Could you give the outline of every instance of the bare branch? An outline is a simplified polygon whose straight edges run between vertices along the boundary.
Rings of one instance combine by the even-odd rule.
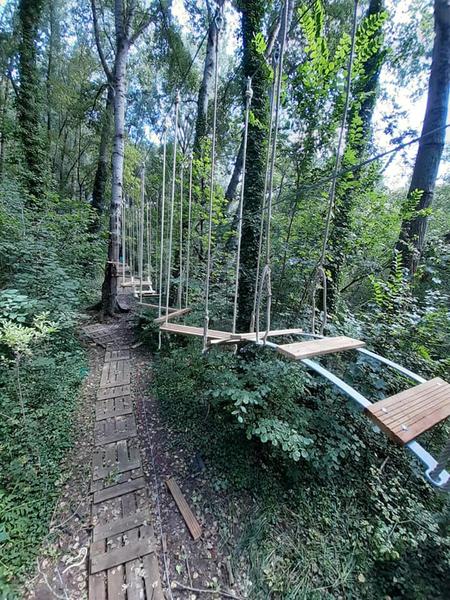
[[[95,0],[91,0],[91,4],[93,21],[94,33],[95,41],[100,60],[104,71],[109,82],[113,79],[111,70],[106,60],[101,44],[98,24],[97,11]]]

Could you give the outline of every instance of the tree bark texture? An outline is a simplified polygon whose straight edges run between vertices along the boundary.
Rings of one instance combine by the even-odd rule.
[[[399,237],[396,248],[401,254],[403,266],[413,275],[417,269],[424,246],[427,227],[428,217],[423,212],[430,208],[433,201],[435,185],[442,154],[444,148],[449,98],[450,78],[450,2],[446,0],[435,0],[434,7],[434,27],[435,35],[430,76],[429,80],[427,105],[418,149],[407,199],[412,200],[418,196],[413,216],[409,215],[403,220]]]
[[[18,99],[18,111],[19,133],[24,155],[25,165],[24,182],[27,190],[36,204],[36,200],[44,191],[45,159],[42,144],[41,131],[41,110],[39,76],[37,65],[37,44],[38,30],[44,4],[44,0],[19,0],[18,11],[20,27],[19,54],[19,73],[20,85]]]
[[[94,218],[91,227],[91,232],[95,233],[101,230],[102,217],[105,207],[105,192],[108,174],[109,148],[112,125],[114,98],[114,93],[112,85],[107,85],[107,97],[102,121],[99,148],[98,158],[92,193],[92,207],[95,211]]]
[[[246,79],[252,77],[253,96],[251,110],[253,117],[248,127],[246,181],[243,203],[243,214],[240,271],[239,276],[238,320],[237,324],[238,330],[249,330],[253,304],[259,240],[260,216],[263,197],[266,163],[268,130],[269,126],[269,104],[270,72],[264,55],[256,51],[255,36],[262,31],[266,4],[261,0],[242,0],[240,4],[242,17],[243,57],[243,73],[244,77],[243,94],[245,99]]]

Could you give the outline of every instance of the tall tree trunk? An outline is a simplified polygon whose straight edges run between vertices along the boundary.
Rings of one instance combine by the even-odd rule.
[[[432,205],[436,180],[445,141],[445,126],[447,118],[449,98],[450,76],[450,2],[446,0],[434,0],[434,28],[435,34],[426,110],[422,130],[422,138],[419,145],[408,194],[408,203],[416,201],[413,216],[409,215],[403,220],[399,237],[396,248],[401,254],[403,265],[408,268],[411,274],[415,273],[424,247],[428,218],[424,212]]]
[[[117,312],[118,306],[117,300],[118,280],[118,266],[120,255],[120,218],[123,193],[124,147],[125,116],[126,98],[126,78],[127,62],[130,44],[128,38],[123,35],[117,35],[117,46],[113,76],[114,96],[114,136],[112,158],[112,192],[110,210],[110,230],[108,250],[108,258],[105,268],[105,275],[102,290],[102,314],[112,316]]]
[[[20,28],[19,55],[19,72],[20,86],[18,100],[18,111],[19,131],[26,167],[25,178],[25,184],[30,195],[36,199],[44,192],[44,154],[42,145],[40,121],[40,95],[39,76],[37,66],[37,45],[38,29],[44,4],[44,0],[20,0],[18,9]]]
[[[252,112],[254,117],[248,127],[246,184],[244,193],[241,253],[241,266],[239,276],[239,299],[238,304],[239,316],[237,324],[239,330],[248,330],[250,324],[253,300],[257,262],[259,234],[260,211],[262,206],[265,174],[269,120],[269,107],[268,96],[270,85],[270,72],[264,55],[256,51],[255,36],[262,31],[266,4],[265,0],[242,0],[240,6],[242,14],[243,56],[243,66],[244,82],[251,76],[253,89]],[[246,83],[243,87],[243,94],[245,94]]]
[[[212,10],[208,1],[207,5],[210,24],[208,30],[207,43],[205,59],[202,80],[199,90],[197,102],[197,114],[195,128],[195,135],[193,149],[194,154],[197,158],[201,156],[201,150],[202,142],[207,134],[207,124],[208,108],[211,86],[215,70],[216,50],[219,32],[217,27],[216,14]],[[217,0],[216,5],[218,10],[223,8],[224,0]]]
[[[90,229],[91,233],[96,233],[100,231],[103,212],[105,208],[105,192],[108,173],[109,152],[108,152],[111,133],[111,129],[114,103],[114,93],[112,85],[107,85],[107,96],[101,129],[98,158],[92,193],[92,208],[96,211]]]
[[[242,137],[236,157],[231,177],[224,196],[229,203],[233,201],[235,197],[238,185],[242,175],[243,163],[243,139]],[[281,19],[278,19],[271,31],[267,45],[266,58],[268,61],[272,55],[277,39],[279,42]],[[288,0],[287,31],[289,32],[293,16],[295,5],[295,0]]]
[[[376,44],[377,49],[363,65],[363,71],[358,80],[353,91],[353,101],[349,111],[348,127],[345,150],[342,163],[342,168],[351,167],[351,162],[345,157],[348,151],[359,160],[363,159],[371,140],[371,123],[376,100],[380,73],[386,51],[383,45],[383,36],[382,23],[372,36],[372,44]],[[357,197],[361,190],[359,184],[363,177],[363,171],[359,170],[340,178],[337,183],[335,204],[332,225],[328,242],[328,254],[326,266],[327,278],[327,297],[328,307],[331,312],[335,305],[340,285],[342,271],[346,258],[351,250],[349,238],[351,215]],[[380,14],[383,10],[383,0],[371,0],[365,17]]]

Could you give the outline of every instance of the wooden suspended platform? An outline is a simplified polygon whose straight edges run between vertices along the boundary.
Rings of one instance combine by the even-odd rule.
[[[375,403],[366,409],[367,414],[384,432],[396,442],[402,445],[406,444],[450,416],[450,385],[441,378],[435,378],[431,380]]]
[[[164,323],[160,326],[160,330],[164,332],[197,337],[203,337],[204,333],[204,329],[200,327],[189,326],[185,325],[170,323]],[[216,330],[208,329],[208,339],[228,339],[231,335],[227,332],[225,332]]]
[[[344,336],[339,336],[335,337],[323,338],[318,339],[282,345],[278,346],[277,350],[286,357],[295,360],[300,360],[308,358],[360,348],[365,346],[365,342]]]
[[[163,323],[168,319],[172,319],[181,316],[190,312],[191,308],[190,307],[186,307],[186,308],[175,310],[168,311],[170,312],[154,319],[154,323]],[[165,313],[165,311],[167,309],[163,309]]]

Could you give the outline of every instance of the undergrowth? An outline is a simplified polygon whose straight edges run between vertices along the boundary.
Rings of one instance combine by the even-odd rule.
[[[224,350],[213,351],[202,357],[198,343],[179,344],[166,341],[155,365],[154,387],[167,423],[187,448],[203,456],[214,489],[253,500],[241,502],[241,518],[247,523],[243,538],[234,541],[236,563],[245,558],[249,574],[248,596],[254,599],[311,600],[329,598],[377,599],[382,598],[445,599],[450,588],[450,543],[445,531],[448,524],[448,504],[424,482],[418,465],[371,428],[366,418],[358,413],[345,398],[298,366],[277,358],[267,350],[248,350],[236,355]],[[339,359],[333,366],[334,370],[351,378],[356,387],[370,388],[373,399],[402,386],[398,377],[382,378],[375,365],[365,360],[355,364]]]

